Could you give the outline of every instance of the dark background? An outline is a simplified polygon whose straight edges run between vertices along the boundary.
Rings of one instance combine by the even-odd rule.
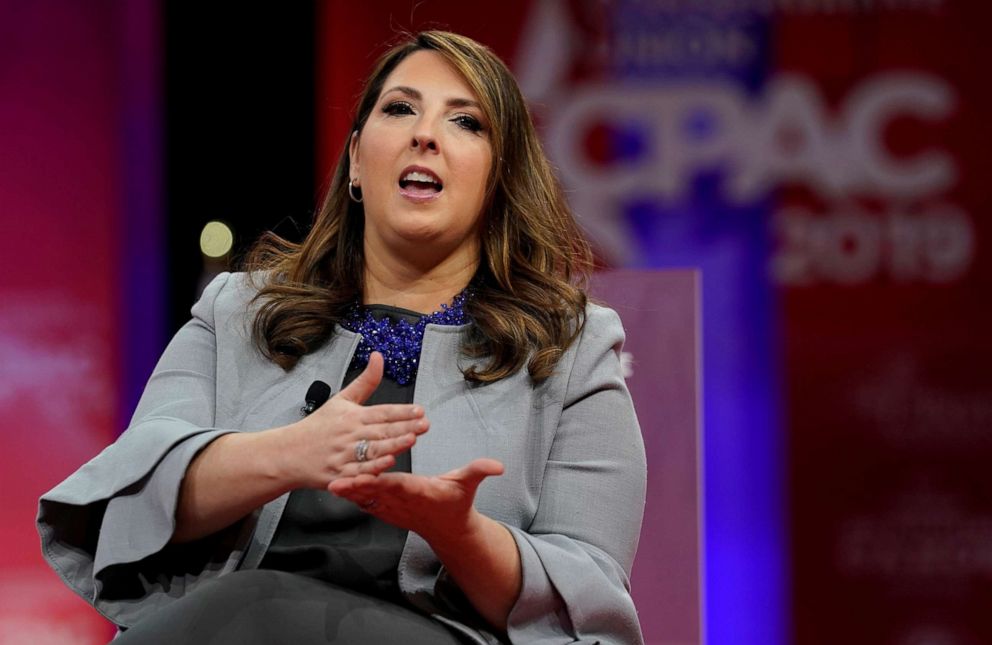
[[[318,198],[315,174],[314,79],[315,3],[296,1],[273,6],[251,3],[164,3],[165,35],[165,116],[167,264],[170,334],[189,319],[189,308],[196,297],[203,268],[199,244],[199,232],[209,220],[224,220],[235,232],[235,245],[232,259],[236,262],[264,230],[274,229],[286,238],[297,238],[308,228]]]

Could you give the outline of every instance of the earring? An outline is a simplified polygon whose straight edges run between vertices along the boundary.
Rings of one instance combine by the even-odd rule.
[[[363,200],[363,196],[356,197],[353,189],[358,186],[357,181],[353,180],[349,180],[348,185],[348,192],[351,199],[357,203],[361,203]]]

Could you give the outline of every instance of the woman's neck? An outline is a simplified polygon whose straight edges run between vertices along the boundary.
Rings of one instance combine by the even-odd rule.
[[[383,304],[423,313],[428,313],[438,310],[441,304],[447,304],[468,285],[475,273],[478,265],[478,254],[462,254],[448,257],[440,262],[425,267],[401,260],[388,254],[378,253],[366,246],[363,304]]]

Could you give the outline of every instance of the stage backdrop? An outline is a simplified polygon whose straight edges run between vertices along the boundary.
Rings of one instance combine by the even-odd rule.
[[[988,125],[992,96],[982,61],[992,58],[988,27],[992,12],[989,2],[895,2],[831,12],[791,12],[777,24],[777,81],[767,89],[751,143],[759,169],[746,174],[780,184],[771,275],[782,288],[790,462],[794,632],[797,643],[932,644],[960,645],[992,642],[992,478],[988,477],[992,454],[992,338],[990,215],[992,197],[987,168],[992,132]]]
[[[106,643],[112,633],[108,623],[68,589],[42,559],[34,520],[39,496],[94,455],[118,434],[134,401],[131,385],[144,383],[153,356],[160,350],[162,315],[159,261],[161,242],[155,235],[160,197],[157,193],[158,27],[154,2],[0,1],[0,253],[4,267],[0,277],[0,503],[0,644]]]

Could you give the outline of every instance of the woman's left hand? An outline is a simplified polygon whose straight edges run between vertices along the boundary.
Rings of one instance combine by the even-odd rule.
[[[522,577],[520,558],[514,539],[506,527],[474,509],[474,499],[479,485],[487,477],[501,475],[504,470],[503,464],[496,460],[483,458],[441,475],[431,477],[399,472],[388,472],[376,475],[364,474],[336,479],[327,487],[331,492],[355,503],[371,514],[389,523],[415,532],[427,541],[451,576],[483,617],[499,631],[505,631],[509,613],[520,592]]]
[[[437,540],[446,541],[457,537],[472,529],[477,514],[473,505],[477,488],[486,477],[502,475],[504,468],[498,460],[482,458],[444,474],[431,477],[399,472],[389,472],[376,475],[366,474],[338,478],[327,487],[330,492],[355,503],[365,511],[389,523],[416,532],[433,545]]]

